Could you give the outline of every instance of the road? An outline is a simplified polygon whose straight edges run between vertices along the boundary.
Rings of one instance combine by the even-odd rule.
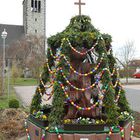
[[[128,101],[130,104],[130,106],[132,110],[140,112],[140,85],[126,85],[124,86],[126,91],[126,96],[128,100]]]

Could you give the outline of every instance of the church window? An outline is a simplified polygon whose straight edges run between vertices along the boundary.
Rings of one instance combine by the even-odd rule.
[[[37,21],[37,18],[35,18],[35,21]]]
[[[41,11],[41,1],[39,0],[31,0],[31,11],[40,13]]]
[[[34,9],[34,0],[31,0],[31,11],[35,10]]]
[[[37,12],[37,0],[35,0],[35,7],[34,11]]]
[[[35,30],[35,33],[37,33],[37,30]]]
[[[38,12],[41,12],[41,1],[38,1]]]
[[[33,9],[34,5],[33,7],[34,3],[34,0],[31,0],[31,6]]]

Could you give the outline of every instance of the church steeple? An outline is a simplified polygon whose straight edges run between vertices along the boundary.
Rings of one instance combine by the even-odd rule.
[[[24,0],[23,3],[23,24],[25,32],[25,34],[30,35],[30,34],[32,35],[45,36],[46,32],[46,0]]]

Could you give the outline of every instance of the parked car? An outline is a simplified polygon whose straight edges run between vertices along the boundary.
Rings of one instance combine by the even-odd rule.
[[[140,72],[137,72],[133,74],[133,77],[136,78],[140,78]]]

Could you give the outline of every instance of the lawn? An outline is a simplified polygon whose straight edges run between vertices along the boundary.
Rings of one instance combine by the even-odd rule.
[[[8,108],[8,99],[7,90],[5,94],[6,95],[0,96],[0,109]],[[14,90],[12,86],[10,89],[10,92],[9,99],[17,98]]]
[[[37,80],[33,78],[17,78],[15,81],[15,82],[11,80],[13,86],[33,86],[38,84]]]

